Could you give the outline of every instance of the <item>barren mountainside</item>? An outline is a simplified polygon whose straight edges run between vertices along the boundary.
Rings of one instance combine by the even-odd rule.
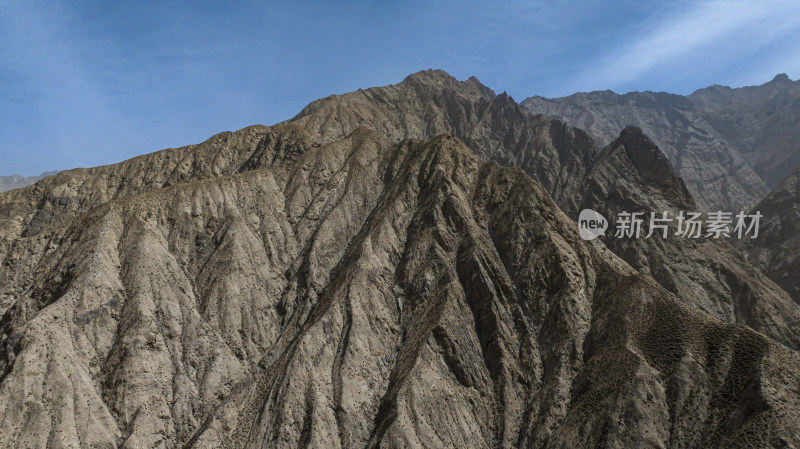
[[[639,129],[627,129],[602,151],[584,132],[523,108],[506,95],[497,95],[474,79],[461,82],[438,70],[411,75],[403,83],[318,100],[289,122],[219,134],[201,144],[153,153],[109,166],[65,171],[0,198],[0,447],[257,448],[391,448],[800,447],[800,365],[797,304],[729,246],[643,246],[634,251],[609,241],[581,241],[573,214],[586,204],[636,208],[695,207],[694,198],[661,152]]]
[[[583,176],[598,150],[592,140],[581,130],[544,116],[532,114],[504,92],[498,95],[473,77],[460,82],[442,70],[427,70],[409,76],[399,84],[368,89],[337,96],[331,96],[312,103],[287,123],[300,124],[315,139],[326,142],[340,138],[360,127],[372,128],[392,142],[405,138],[430,139],[442,133],[451,134],[467,143],[479,157],[505,165],[518,167],[539,181],[556,201],[564,199]]]
[[[539,181],[568,215],[575,220],[583,207],[606,211],[610,217],[621,211],[651,213],[692,211],[697,208],[695,200],[660,149],[636,128],[627,128],[623,144],[601,152],[581,131],[540,115],[531,115],[504,93],[496,96],[474,78],[461,82],[441,71],[426,71],[409,76],[400,84],[369,89],[339,96],[331,96],[311,104],[288,123],[301,124],[320,140],[334,138],[362,124],[381,131],[389,140],[410,137],[427,139],[441,132],[454,133],[465,140],[484,159],[522,168],[531,176]],[[689,304],[726,321],[743,321],[792,348],[800,348],[800,300],[795,300],[749,263],[737,249],[722,241],[683,241],[679,239],[626,241],[608,238],[604,241],[616,254],[637,269],[648,274]],[[740,182],[741,176],[719,175],[727,182]],[[707,154],[700,154],[698,164],[709,166]],[[610,151],[626,147],[624,152]]]
[[[764,222],[761,229],[761,237],[755,240],[743,242],[743,246],[751,262],[757,264],[779,285],[800,302],[800,167],[793,172],[752,210],[762,213]]]
[[[732,89],[724,86],[712,86],[684,96],[659,92],[633,92],[619,95],[611,91],[579,93],[566,97],[551,99],[536,96],[523,100],[522,104],[533,112],[545,114],[587,131],[601,146],[614,140],[622,129],[630,125],[638,126],[663,150],[703,210],[747,210],[753,206],[800,164],[800,82],[791,80],[783,73],[764,85]]]
[[[744,323],[794,349],[800,348],[800,304],[749,262],[734,245],[737,239],[692,239],[676,236],[677,225],[674,219],[677,213],[696,211],[695,204],[684,183],[674,172],[668,160],[655,144],[636,127],[628,127],[623,130],[618,138],[604,149],[564,209],[570,217],[577,219],[580,209],[603,211],[610,221],[609,229],[602,241],[616,254],[642,273],[649,274],[663,286],[692,306],[724,321]],[[642,212],[644,223],[639,238],[615,237],[616,216],[621,212]],[[660,229],[648,237],[651,213],[660,218],[665,211],[673,220],[669,223],[668,236],[664,238]]]

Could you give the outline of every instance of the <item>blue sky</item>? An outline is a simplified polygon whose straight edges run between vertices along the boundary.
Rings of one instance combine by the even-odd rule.
[[[0,0],[0,174],[35,174],[48,170],[107,164],[168,147],[198,143],[216,133],[258,123],[270,125],[293,116],[312,100],[332,94],[399,82],[410,73],[429,68],[442,68],[461,80],[473,75],[497,92],[506,91],[519,101],[531,95],[556,96],[597,89],[666,91],[684,94],[711,84],[738,86],[766,83],[777,73],[786,73],[793,79],[800,77],[800,17],[791,1],[759,2],[725,1],[698,2],[662,1],[437,2],[402,1],[236,2],[49,2]]]

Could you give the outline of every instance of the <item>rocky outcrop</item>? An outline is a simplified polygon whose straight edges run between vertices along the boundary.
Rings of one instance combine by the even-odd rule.
[[[545,114],[587,131],[602,146],[614,140],[622,129],[630,125],[640,127],[664,152],[683,179],[701,209],[731,211],[747,210],[758,202],[800,162],[798,147],[800,132],[800,82],[790,80],[784,75],[780,75],[765,85],[733,89],[722,86],[714,86],[683,96],[659,92],[635,92],[619,95],[610,91],[579,93],[567,97],[550,99],[535,96],[521,102],[533,112]]]
[[[463,142],[449,136],[391,144],[374,132],[362,129],[322,146],[305,140],[291,126],[247,130],[204,144],[231,159],[200,165],[198,146],[148,157],[197,160],[197,164],[167,166],[166,172],[195,177],[171,183],[171,174],[153,175],[150,183],[127,184],[142,160],[102,170],[125,185],[115,197],[82,213],[81,205],[98,194],[69,192],[77,205],[60,220],[42,220],[40,226],[5,226],[2,266],[4,293],[16,299],[0,322],[0,442],[1,446],[190,447],[589,447],[799,445],[800,357],[744,326],[725,324],[687,305],[597,243],[580,241],[574,222],[559,209],[546,190],[520,170],[481,161]],[[232,162],[249,134],[262,135],[243,165]],[[3,197],[37,196],[41,185]],[[60,185],[84,186],[63,177]]]
[[[606,246],[640,272],[650,275],[679,298],[696,308],[727,322],[742,322],[794,349],[800,348],[800,306],[782,289],[749,262],[734,245],[745,240],[705,238],[706,232],[698,239],[677,236],[677,214],[696,211],[695,204],[682,179],[674,173],[670,163],[656,145],[636,127],[626,127],[620,136],[602,151],[586,177],[576,190],[565,208],[568,215],[576,220],[581,209],[592,209],[604,214],[610,221],[609,229],[602,239]],[[639,238],[614,236],[619,212],[641,213],[642,224]],[[663,212],[669,217],[667,236],[663,236],[663,229],[656,229],[650,234],[651,213],[657,218],[663,218]]]
[[[791,174],[763,200],[753,208],[753,213],[758,212],[763,215],[758,238],[743,241],[741,245],[747,253],[750,262],[762,268],[769,277],[789,293],[794,298],[796,302],[800,303],[800,166]]]

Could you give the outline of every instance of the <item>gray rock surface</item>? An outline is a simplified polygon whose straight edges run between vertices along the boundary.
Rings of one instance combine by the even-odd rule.
[[[534,112],[542,113],[587,131],[601,145],[606,145],[615,139],[622,129],[630,125],[639,127],[662,149],[681,176],[701,209],[731,211],[747,210],[758,202],[800,162],[800,82],[790,80],[784,75],[780,75],[765,85],[733,89],[722,86],[714,86],[683,96],[668,93],[636,92],[619,95],[611,91],[579,93],[567,97],[551,99],[534,96],[521,103]]]
[[[662,285],[692,306],[724,321],[744,323],[794,349],[800,349],[800,304],[744,257],[735,244],[742,242],[735,237],[715,239],[702,237],[697,239],[677,236],[676,215],[696,211],[695,204],[682,179],[674,173],[670,163],[656,145],[636,127],[626,127],[616,140],[605,148],[564,209],[575,220],[582,209],[592,209],[603,213],[610,221],[609,229],[602,241],[616,254],[642,273],[650,275]],[[643,223],[640,238],[615,237],[616,218],[620,212],[642,212]],[[663,238],[663,230],[657,229],[648,238],[651,214],[661,218],[665,211],[671,219],[667,237]]]
[[[772,279],[792,296],[800,304],[800,166],[763,200],[753,208],[753,212],[759,212],[763,215],[758,238],[743,241],[742,246],[748,255],[748,260],[762,268],[767,274]]]
[[[732,143],[769,187],[774,188],[800,164],[800,80],[792,81],[784,74],[779,74],[771,81],[762,85],[734,89],[724,86],[713,86],[696,91],[688,97],[702,115],[727,141]]]

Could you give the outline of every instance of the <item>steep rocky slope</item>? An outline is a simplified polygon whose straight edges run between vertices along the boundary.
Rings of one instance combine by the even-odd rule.
[[[776,186],[800,161],[800,81],[791,82],[784,74],[763,85],[733,89],[721,85],[699,90],[686,97],[667,93],[635,92],[619,95],[610,91],[579,93],[567,97],[550,99],[535,96],[521,102],[533,112],[545,114],[587,131],[602,146],[614,140],[622,129],[630,125],[638,126],[663,150],[703,210],[748,210],[768,193],[770,187]]]
[[[61,219],[44,213],[35,221],[3,216],[2,272],[4,293],[14,301],[0,322],[0,447],[172,447],[652,447],[800,445],[800,357],[744,326],[725,324],[686,305],[647,276],[638,273],[599,244],[582,242],[574,225],[538,183],[519,170],[482,162],[463,142],[448,136],[390,144],[379,134],[364,129],[320,146],[293,126],[281,126],[230,133],[196,147],[158,153],[115,166],[67,173],[54,186],[65,200]],[[5,194],[2,199],[24,211],[29,201],[46,208],[41,185]],[[153,159],[165,164],[145,181],[132,181]]]
[[[313,103],[288,122],[302,127],[319,141],[334,139],[361,125],[379,130],[390,142],[409,137],[427,139],[438,133],[454,133],[466,141],[480,157],[505,165],[520,167],[541,183],[561,207],[576,220],[580,203],[612,214],[621,210],[659,213],[696,210],[695,201],[666,160],[658,162],[661,152],[653,143],[629,145],[628,153],[632,158],[601,154],[582,132],[545,117],[528,113],[505,94],[497,95],[474,79],[461,82],[441,71],[425,71],[410,76],[399,84],[328,97]],[[800,309],[783,290],[751,266],[736,249],[723,242],[683,242],[670,238],[663,242],[649,241],[631,242],[605,241],[616,254],[642,272],[653,275],[661,284],[691,305],[727,321],[743,321],[792,348],[800,348]],[[737,190],[726,183],[741,181],[742,176],[719,173],[712,178],[703,178],[701,184],[713,190],[716,181],[720,191],[734,195]],[[709,154],[698,152],[698,170],[705,173]],[[674,96],[683,105],[691,106],[686,98]],[[739,166],[749,170],[743,158],[739,158]],[[671,129],[669,124],[663,124],[663,129]],[[646,161],[651,156],[656,163]]]
[[[401,83],[332,96],[313,102],[294,118],[283,123],[280,128],[303,134],[295,139],[309,146],[333,142],[345,137],[360,127],[376,130],[392,143],[408,138],[428,140],[444,132],[466,141],[481,158],[507,165],[520,167],[540,182],[555,199],[561,200],[582,178],[598,150],[590,138],[582,131],[541,115],[532,114],[505,94],[497,95],[474,78],[461,82],[440,70],[429,70],[410,75]],[[168,186],[187,180],[231,174],[248,169],[261,162],[263,152],[281,151],[281,138],[274,136],[262,141],[269,131],[266,127],[254,126],[232,133],[222,133],[201,144],[158,152],[110,166],[72,170],[46,179],[31,195],[21,192],[0,199],[0,214],[18,219],[0,222],[0,227],[14,226],[13,235],[32,235],[54,223],[90,209],[111,199],[137,192]]]
[[[759,86],[751,86],[734,89],[724,86],[713,86],[693,92],[688,98],[708,122],[729,142],[734,143],[739,151],[768,186],[775,187],[790,174],[793,168],[800,165],[800,81],[791,81],[786,74],[779,74],[771,81]]]
[[[800,166],[752,210],[763,214],[759,238],[743,242],[743,247],[748,254],[748,259],[753,263],[758,265],[779,285],[795,298],[795,301],[800,302]]]
[[[169,149],[131,159],[118,164],[98,167],[68,170],[47,178],[30,187],[9,192],[0,197],[0,242],[5,242],[20,236],[31,237],[42,233],[98,206],[114,199],[165,187],[188,181],[228,175],[271,163],[272,158],[291,157],[286,152],[302,151],[304,148],[320,144],[306,138],[301,129],[291,126],[281,127],[280,133],[272,132],[268,127],[257,125],[234,132],[226,132],[215,135],[203,143],[176,149]],[[291,140],[294,146],[287,146]]]
[[[591,209],[602,212],[610,221],[609,229],[602,240],[611,250],[642,273],[651,275],[663,286],[694,307],[728,322],[742,322],[795,349],[800,348],[800,305],[748,261],[734,245],[739,242],[736,237],[715,239],[702,237],[697,239],[677,236],[676,215],[696,211],[695,204],[682,179],[676,175],[666,157],[653,142],[637,127],[626,127],[616,139],[604,149],[563,210],[576,220],[581,209]],[[643,224],[639,238],[615,237],[616,220],[620,212],[642,212]],[[656,229],[649,237],[651,213],[660,219],[665,211],[671,219],[666,239],[662,229]]]
[[[401,83],[332,96],[313,102],[295,117],[287,122],[300,125],[318,141],[325,142],[341,138],[361,126],[376,130],[391,142],[412,138],[427,140],[444,133],[451,134],[464,141],[482,158],[504,165],[520,167],[540,182],[556,201],[561,201],[583,176],[598,150],[585,132],[544,116],[532,114],[505,93],[497,95],[474,77],[462,82],[440,70],[428,70],[410,75]]]

